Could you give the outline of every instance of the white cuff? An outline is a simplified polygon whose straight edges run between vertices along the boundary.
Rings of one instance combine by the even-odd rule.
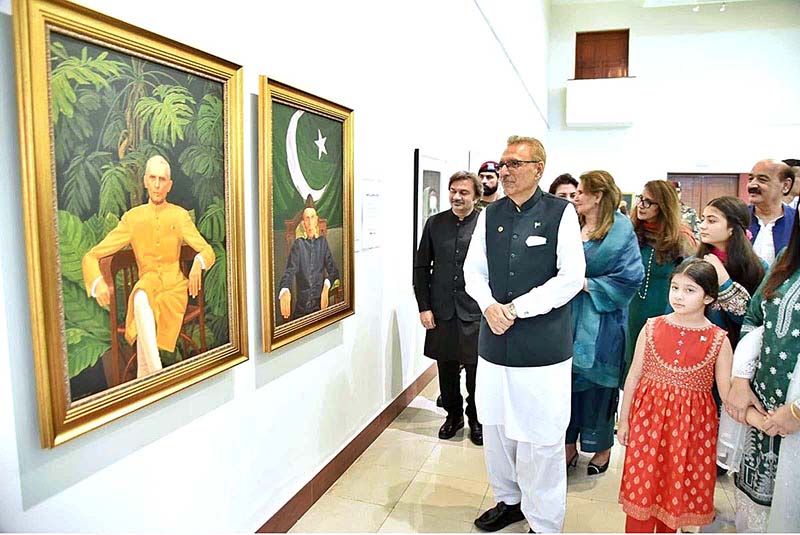
[[[91,289],[90,295],[92,298],[96,297],[96,290],[97,286],[102,279],[102,275],[96,278],[92,284]]]
[[[289,289],[287,288],[281,288],[280,292],[279,293],[278,298],[280,299],[284,294],[289,292]]]
[[[199,254],[198,253],[195,257],[195,261],[199,261],[202,270],[206,270],[206,265],[201,255]]]

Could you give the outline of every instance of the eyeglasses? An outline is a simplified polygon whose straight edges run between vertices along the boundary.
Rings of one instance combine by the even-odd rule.
[[[641,195],[637,195],[636,200],[637,204],[641,206],[642,208],[647,209],[654,205],[658,207],[658,203],[655,202],[648,199],[643,198]]]
[[[511,160],[501,160],[497,165],[497,170],[500,171],[503,166],[507,166],[509,170],[514,170],[518,169],[524,165],[530,163],[540,163],[542,160],[519,160],[513,159]]]

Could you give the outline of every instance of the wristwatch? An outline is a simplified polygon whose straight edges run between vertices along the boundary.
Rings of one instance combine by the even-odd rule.
[[[510,311],[514,318],[517,318],[517,312],[515,306],[513,302],[512,302],[508,304],[508,310]]]

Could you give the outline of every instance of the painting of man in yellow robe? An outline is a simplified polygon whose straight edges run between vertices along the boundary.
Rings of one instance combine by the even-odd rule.
[[[134,286],[127,304],[125,338],[130,345],[136,344],[137,378],[145,377],[163,368],[158,350],[174,352],[188,302],[188,296],[196,297],[201,287],[203,271],[211,268],[215,261],[214,251],[197,229],[188,211],[167,201],[167,196],[172,186],[170,164],[163,156],[154,156],[147,161],[143,181],[150,198],[147,203],[134,207],[123,214],[117,226],[99,243],[87,252],[82,260],[82,271],[87,294],[105,308],[110,303],[110,289],[100,273],[99,260],[131,245],[138,268],[139,279]],[[180,268],[180,250],[185,243],[197,252],[187,280]]]

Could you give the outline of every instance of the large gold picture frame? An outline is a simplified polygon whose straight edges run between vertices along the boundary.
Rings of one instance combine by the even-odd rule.
[[[243,222],[242,67],[118,20],[62,0],[15,0],[13,6],[23,207],[33,343],[42,447],[54,447],[247,360]],[[148,296],[141,309],[132,296]],[[146,314],[132,311],[151,310],[152,320]],[[156,332],[144,328],[149,320]]]
[[[259,134],[261,279],[263,346],[266,352],[290,343],[354,313],[353,225],[353,110],[261,76],[259,102]]]

